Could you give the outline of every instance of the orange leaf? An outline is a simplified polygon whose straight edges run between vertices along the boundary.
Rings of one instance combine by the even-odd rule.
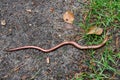
[[[64,21],[68,23],[72,24],[74,20],[74,14],[70,11],[66,11],[63,16]]]
[[[91,27],[90,27],[87,33],[88,34],[92,34],[101,35],[103,31],[103,29],[95,26]]]

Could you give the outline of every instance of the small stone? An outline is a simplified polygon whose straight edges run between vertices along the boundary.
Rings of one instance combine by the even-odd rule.
[[[13,31],[11,30],[13,29],[9,29],[9,32]]]
[[[32,26],[32,24],[29,24],[29,26]]]
[[[28,77],[28,75],[23,75],[21,79],[22,80],[26,80]]]
[[[27,12],[32,12],[32,10],[30,9],[26,9]]]
[[[61,37],[60,33],[58,36]]]
[[[65,23],[65,29],[73,29],[75,27],[72,25],[67,23],[66,25]]]
[[[1,20],[1,25],[5,26],[6,25],[6,21],[5,20]]]
[[[47,56],[46,61],[49,65],[50,61],[49,56],[48,58]]]

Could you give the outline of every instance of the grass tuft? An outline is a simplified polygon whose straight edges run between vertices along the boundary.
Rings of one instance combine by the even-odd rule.
[[[90,0],[90,4],[86,6],[88,10],[86,11],[85,12],[83,18],[84,16],[82,23],[80,21],[79,26],[81,27],[86,31],[92,26],[96,26],[100,27],[104,29],[104,33],[100,36],[96,35],[87,35],[85,34],[83,38],[85,39],[86,43],[86,44],[90,45],[94,44],[98,44],[102,42],[106,34],[107,30],[111,28],[113,30],[115,30],[120,29],[120,0]],[[115,80],[118,78],[115,76],[120,76],[119,64],[120,60],[120,52],[116,53],[113,50],[110,45],[110,44],[112,41],[113,40],[109,41],[108,40],[107,46],[100,50],[92,50],[86,51],[90,54],[85,54],[90,56],[90,60],[85,61],[83,62],[87,62],[87,64],[89,67],[87,72],[82,72],[76,75],[79,75],[72,80],[107,80],[112,79],[110,80]],[[112,35],[114,34],[112,33],[111,33]]]

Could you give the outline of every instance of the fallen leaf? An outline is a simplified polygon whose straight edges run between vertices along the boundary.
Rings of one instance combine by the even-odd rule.
[[[54,8],[52,6],[50,9],[51,14],[52,13],[54,12]]]
[[[1,20],[1,25],[4,25],[2,26],[6,25],[6,21],[5,20]]]
[[[63,20],[68,23],[72,24],[74,20],[74,14],[70,11],[66,11],[63,16]]]
[[[88,34],[92,34],[101,35],[103,31],[103,29],[95,26],[91,27],[88,29],[87,35]]]

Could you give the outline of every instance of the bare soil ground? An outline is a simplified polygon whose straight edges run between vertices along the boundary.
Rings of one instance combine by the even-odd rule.
[[[0,3],[0,20],[5,20],[6,24],[4,26],[0,24],[0,79],[3,80],[27,80],[31,79],[40,80],[67,80],[73,78],[74,74],[83,71],[87,71],[87,67],[85,63],[84,65],[84,60],[88,59],[89,61],[89,57],[90,56],[86,55],[86,51],[77,49],[71,45],[67,45],[60,48],[52,52],[46,54],[46,53],[37,50],[31,49],[22,50],[13,52],[8,52],[4,51],[4,49],[11,48],[13,48],[26,45],[32,45],[39,46],[46,49],[50,48],[66,40],[70,40],[78,42],[80,44],[85,44],[81,40],[82,33],[80,27],[73,25],[72,24],[73,27],[69,29],[65,26],[68,25],[63,21],[62,16],[65,11],[70,10],[74,11],[76,22],[78,22],[83,19],[82,18],[82,11],[86,2],[83,1],[79,2],[76,0],[1,0]],[[49,59],[49,64],[47,60],[47,59]]]

